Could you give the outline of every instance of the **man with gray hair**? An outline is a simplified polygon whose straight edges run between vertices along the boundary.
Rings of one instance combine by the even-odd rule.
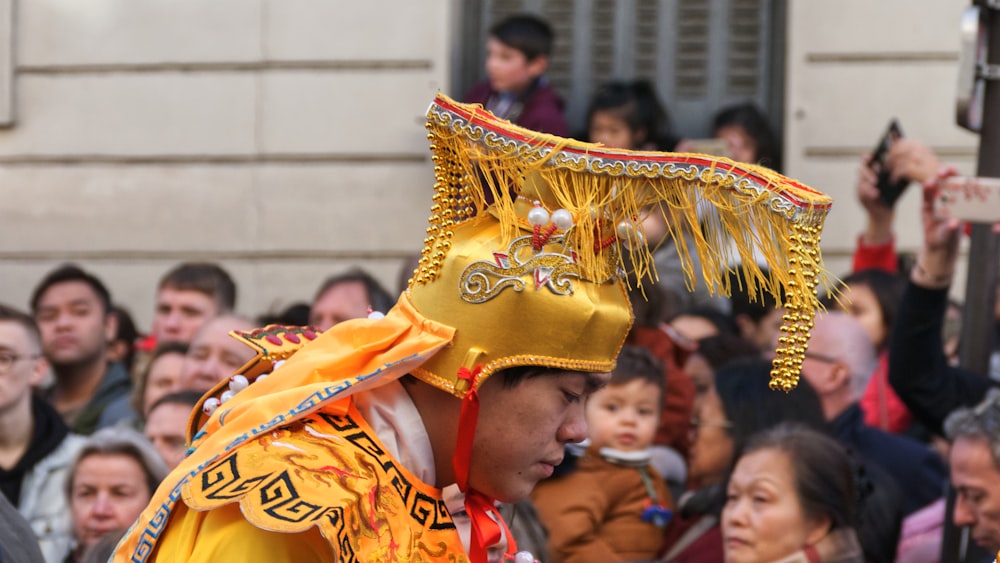
[[[902,511],[905,516],[943,496],[946,468],[942,459],[927,446],[903,436],[891,434],[865,425],[862,412],[858,403],[877,364],[877,355],[869,337],[863,326],[854,317],[839,311],[831,311],[816,317],[811,340],[802,365],[802,375],[817,392],[826,419],[834,436],[845,446],[859,454],[867,464],[872,464],[889,474],[899,486],[904,498]]]
[[[1000,548],[1000,389],[992,389],[978,406],[958,409],[948,416],[944,424],[945,433],[951,442],[949,457],[951,481],[957,493],[954,506],[953,517],[955,525],[970,527],[973,540],[980,546],[995,554]]]

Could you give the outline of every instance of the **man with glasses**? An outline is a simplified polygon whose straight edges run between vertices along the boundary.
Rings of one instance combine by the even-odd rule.
[[[862,412],[858,403],[877,364],[877,356],[867,332],[855,318],[843,312],[832,311],[816,317],[811,340],[802,365],[802,375],[814,388],[819,396],[824,415],[835,437],[843,444],[860,455],[867,462],[876,465],[891,476],[903,492],[902,512],[905,516],[943,496],[946,468],[941,458],[928,447],[904,436],[894,435],[864,425]]]
[[[30,524],[37,537],[46,561],[61,561],[69,549],[72,539],[72,530],[63,487],[72,460],[83,439],[70,433],[58,412],[44,400],[31,392],[45,377],[49,366],[41,353],[40,333],[33,319],[26,314],[0,304],[0,488],[6,498]]]

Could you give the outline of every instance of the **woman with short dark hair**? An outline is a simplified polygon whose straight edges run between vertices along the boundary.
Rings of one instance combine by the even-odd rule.
[[[855,499],[854,470],[846,451],[833,438],[800,424],[784,423],[752,437],[736,463],[727,485],[726,501],[721,518],[726,563],[807,562],[862,563],[864,559],[853,525]]]

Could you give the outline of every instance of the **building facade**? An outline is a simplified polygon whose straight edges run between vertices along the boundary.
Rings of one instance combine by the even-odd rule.
[[[786,173],[833,195],[836,201],[823,244],[832,272],[846,273],[862,214],[853,194],[859,154],[872,147],[891,116],[899,118],[905,133],[926,141],[965,172],[972,172],[978,139],[953,125],[960,10],[968,4],[958,0],[846,0],[824,3],[789,0],[508,0],[340,1],[324,0],[0,0],[0,40],[10,56],[0,62],[0,122],[7,106],[7,126],[0,130],[0,301],[24,308],[34,284],[53,266],[72,260],[97,273],[145,329],[151,320],[156,279],[174,264],[186,260],[216,260],[232,272],[240,287],[239,311],[252,316],[310,298],[323,278],[357,264],[371,271],[395,292],[401,261],[420,249],[430,205],[432,174],[422,115],[437,90],[456,95],[481,75],[481,42],[489,20],[510,11],[531,10],[547,15],[560,34],[552,79],[570,102],[570,116],[578,128],[589,90],[606,78],[653,77],[681,135],[704,136],[711,111],[745,97],[763,106],[784,134]],[[917,197],[909,192],[900,203],[900,244],[905,250],[918,244]]]

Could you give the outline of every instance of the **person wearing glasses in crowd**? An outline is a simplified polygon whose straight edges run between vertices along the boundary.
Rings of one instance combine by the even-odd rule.
[[[49,369],[41,351],[41,337],[32,316],[0,303],[0,488],[6,498],[30,524],[46,561],[52,563],[60,561],[70,548],[73,536],[67,501],[62,489],[74,456],[83,443],[83,438],[72,434],[60,415],[50,404],[33,392],[33,387],[40,385]]]
[[[935,501],[943,495],[947,469],[941,457],[927,446],[905,436],[893,434],[865,425],[864,418],[859,402],[878,361],[876,351],[867,331],[855,317],[839,311],[831,311],[817,317],[813,331],[813,338],[803,363],[802,373],[819,395],[823,413],[829,424],[833,435],[843,444],[859,454],[864,460],[879,467],[893,478],[905,493],[902,510],[905,516]]]

